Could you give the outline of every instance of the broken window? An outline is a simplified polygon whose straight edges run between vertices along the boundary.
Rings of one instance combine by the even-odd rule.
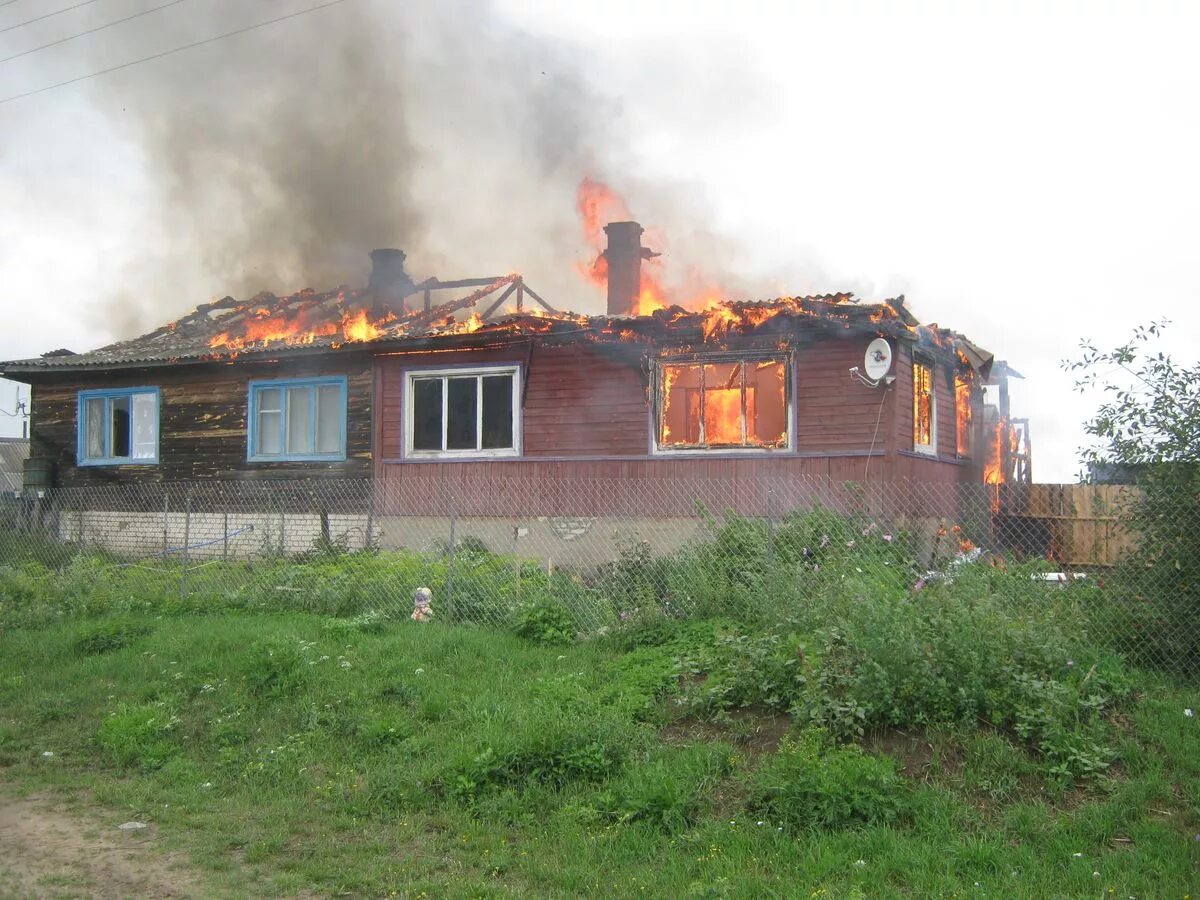
[[[913,363],[913,438],[914,450],[929,453],[936,453],[936,401],[934,389],[932,364],[916,358]]]
[[[78,462],[83,465],[134,463],[147,464],[156,463],[158,458],[158,418],[159,396],[157,388],[136,388],[130,389],[81,391],[79,397]]]
[[[674,362],[658,363],[657,445],[659,449],[777,449],[789,446],[789,422],[786,360],[773,358]]]
[[[971,405],[971,382],[969,378],[957,374],[954,381],[955,391],[956,425],[956,452],[959,457],[965,458],[972,456],[973,428],[973,413]]]
[[[249,410],[249,460],[254,461],[277,461],[336,460],[345,458],[345,436],[347,379],[343,377],[251,382]]]
[[[408,377],[408,454],[412,456],[509,456],[517,454],[519,373],[517,367],[474,370],[461,369],[411,372]]]

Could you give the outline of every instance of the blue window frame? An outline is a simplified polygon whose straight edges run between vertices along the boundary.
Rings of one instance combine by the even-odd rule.
[[[250,381],[248,408],[248,460],[254,462],[287,461],[333,461],[346,459],[346,431],[347,379],[343,377]]]
[[[78,397],[77,424],[77,464],[83,466],[126,465],[130,464],[153,465],[159,462],[159,415],[160,397],[158,387],[136,387],[132,388],[79,391]]]

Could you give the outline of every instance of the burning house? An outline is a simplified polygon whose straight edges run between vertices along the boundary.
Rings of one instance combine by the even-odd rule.
[[[918,321],[902,298],[863,304],[848,294],[780,298],[758,302],[713,301],[699,309],[668,305],[642,265],[655,256],[636,221],[613,221],[604,226],[607,245],[595,268],[607,286],[607,314],[583,316],[554,308],[518,275],[448,281],[411,279],[399,250],[376,250],[367,288],[218,300],[147,334],[85,353],[63,352],[0,364],[0,375],[32,386],[29,487],[65,487],[154,482],[269,482],[280,479],[372,479],[385,515],[420,506],[423,489],[457,484],[480,516],[503,516],[506,501],[487,488],[498,480],[531,484],[547,479],[618,479],[632,495],[648,480],[818,476],[856,482],[996,483],[1029,476],[1027,440],[1008,416],[1006,379],[1015,372],[960,334]],[[617,501],[599,489],[590,502],[595,509]],[[983,403],[988,385],[999,395],[1000,408]]]

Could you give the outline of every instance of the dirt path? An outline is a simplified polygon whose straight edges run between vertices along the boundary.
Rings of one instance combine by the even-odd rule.
[[[198,896],[198,878],[176,858],[155,849],[156,838],[154,826],[136,830],[120,830],[120,821],[87,821],[56,806],[46,795],[16,799],[0,790],[0,898],[178,898]]]

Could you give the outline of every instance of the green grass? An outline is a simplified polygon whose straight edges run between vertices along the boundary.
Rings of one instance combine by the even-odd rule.
[[[1129,695],[1104,711],[1107,724],[1070,732],[1110,742],[1116,761],[1104,772],[1065,782],[1034,738],[1022,739],[1008,719],[983,727],[961,714],[977,708],[957,698],[945,717],[920,727],[889,720],[912,693],[903,680],[857,738],[843,742],[788,718],[809,701],[807,685],[769,709],[778,681],[736,703],[712,701],[733,696],[745,660],[791,676],[774,650],[747,638],[748,658],[726,627],[703,621],[562,646],[535,643],[501,631],[450,625],[328,619],[310,614],[229,610],[203,615],[123,609],[119,614],[33,621],[0,634],[0,778],[23,789],[56,788],[112,811],[114,821],[137,818],[155,823],[164,842],[189,852],[215,894],[399,896],[556,896],[803,897],[807,896],[1185,897],[1200,885],[1200,720],[1182,712],[1200,705],[1195,687],[1137,672],[1123,675]],[[869,682],[846,683],[847,696],[880,697],[877,671]],[[786,740],[766,739],[792,723]],[[829,643],[809,647],[833,659]]]

